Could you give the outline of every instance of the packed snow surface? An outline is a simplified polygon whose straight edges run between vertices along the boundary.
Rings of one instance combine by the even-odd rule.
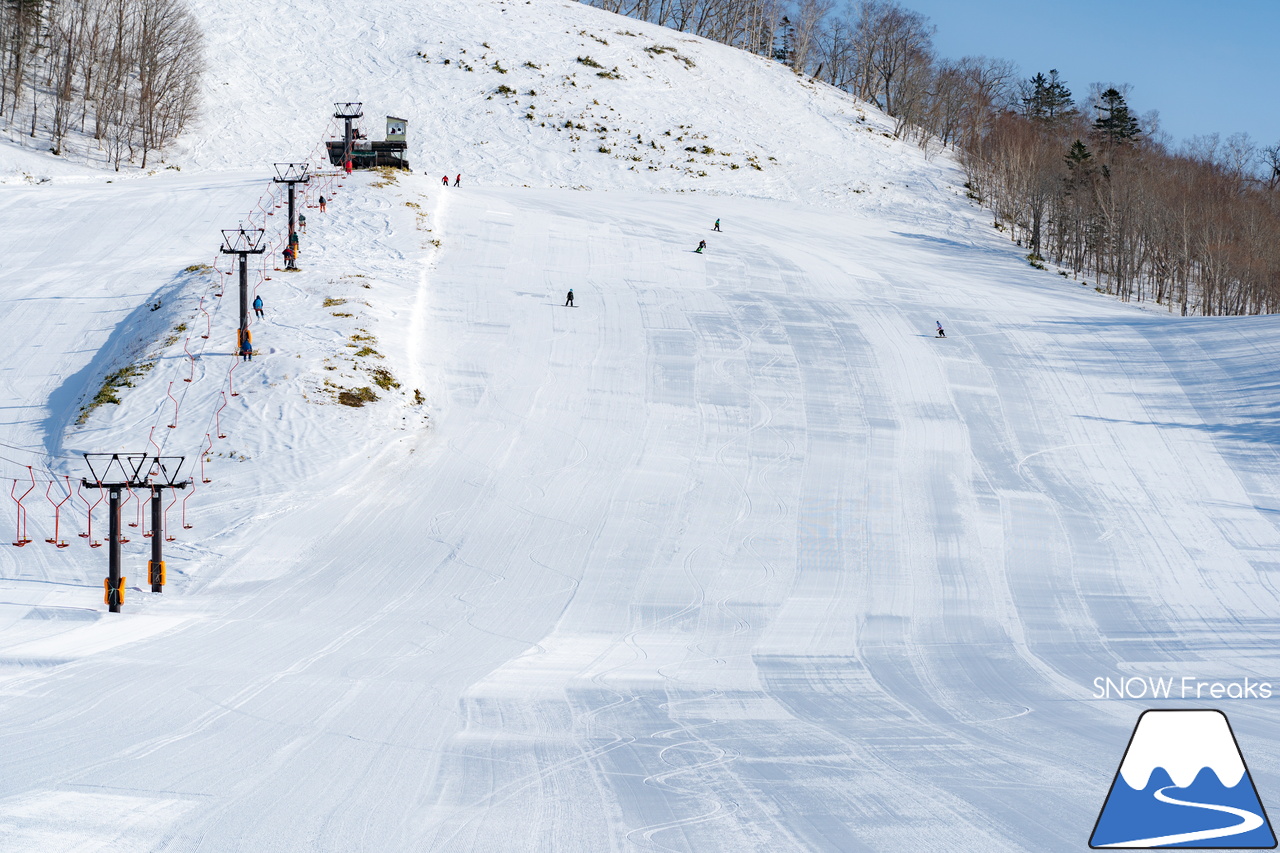
[[[2,487],[28,509],[28,546],[0,551],[0,851],[739,851],[1078,850],[1085,844],[1144,702],[1098,697],[1095,678],[1280,679],[1275,618],[1280,551],[1274,318],[1184,319],[1117,303],[1079,282],[1034,269],[965,197],[954,161],[887,138],[893,123],[873,109],[761,59],[571,3],[440,0],[428,4],[243,3],[198,4],[212,44],[205,119],[152,174],[101,172],[89,144],[70,162],[9,144],[0,151],[7,350],[0,368]],[[194,489],[166,499],[168,587],[154,596],[144,580],[150,541],[127,525],[125,613],[104,613],[105,549],[87,546],[83,451],[185,454]],[[300,192],[308,222],[298,273],[278,271],[283,215],[269,163],[316,157],[334,101],[363,100],[371,137],[384,113],[409,118],[411,175],[322,175]],[[1270,702],[1204,697],[1181,705],[1227,710],[1264,804],[1279,788],[1280,737]],[[265,300],[251,363],[234,360],[237,287],[218,229],[266,225],[271,252],[251,262],[250,289]],[[82,414],[110,372],[137,365],[118,399]],[[380,398],[358,409],[338,404],[337,394],[367,387]],[[53,528],[56,474],[74,492]],[[97,507],[92,539],[105,538],[106,512]]]

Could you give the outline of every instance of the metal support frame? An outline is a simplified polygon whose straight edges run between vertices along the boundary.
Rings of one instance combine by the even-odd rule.
[[[163,489],[153,484],[151,494],[151,520],[152,536],[151,559],[148,566],[148,574],[152,593],[162,593],[165,582],[165,566],[163,555],[164,530],[162,497]]]
[[[362,102],[335,103],[335,110],[334,117],[345,120],[343,164],[351,159],[353,140],[353,120],[363,117]]]
[[[108,604],[109,612],[119,613],[123,603],[125,578],[121,574],[121,528],[120,507],[122,484],[114,483],[107,485],[109,498],[109,541],[108,545],[109,563],[109,572],[105,584],[104,602]]]
[[[249,314],[247,258],[249,254],[262,254],[267,250],[264,241],[265,229],[233,229],[223,230],[224,243],[220,250],[224,254],[236,254],[239,259],[239,322],[235,355],[238,357],[244,342],[251,339],[249,328]]]
[[[292,240],[292,236],[297,232],[297,222],[295,198],[295,186],[299,183],[308,183],[311,177],[308,173],[309,163],[277,163],[273,165],[278,175],[272,180],[276,183],[287,183],[288,213],[288,224],[287,239]]]
[[[105,488],[109,498],[108,576],[104,581],[104,602],[112,613],[119,613],[124,602],[126,578],[121,574],[121,497],[124,489],[150,488],[152,499],[152,545],[148,576],[153,592],[161,592],[165,581],[162,495],[164,489],[185,489],[190,482],[177,480],[185,457],[179,456],[164,456],[142,453],[84,453],[85,459],[93,479],[82,479],[83,486]]]

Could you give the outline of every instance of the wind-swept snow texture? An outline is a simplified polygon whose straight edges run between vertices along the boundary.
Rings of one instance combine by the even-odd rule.
[[[1274,318],[1186,320],[1124,306],[1027,263],[962,196],[954,164],[884,138],[885,116],[763,60],[567,2],[312,3],[202,5],[212,44],[207,119],[155,177],[127,180],[6,148],[13,171],[3,191],[5,357],[0,365],[3,477],[82,475],[76,452],[162,448],[192,459],[198,491],[170,512],[169,585],[162,596],[143,591],[148,542],[128,527],[125,613],[102,612],[103,550],[83,546],[84,506],[70,516],[72,548],[52,549],[43,492],[29,499],[32,544],[0,553],[0,851],[1031,851],[1084,849],[1142,702],[1095,698],[1094,678],[1139,675],[1280,681],[1275,652],[1280,505],[1273,371],[1280,358]],[[308,207],[299,272],[254,271],[267,315],[253,326],[258,356],[231,373],[235,294],[214,262],[219,228],[264,221],[279,245],[281,217],[256,204],[273,161],[305,157],[321,136],[333,100],[363,99],[375,138],[379,114],[408,116],[414,176],[323,179],[330,211]],[[1280,744],[1272,704],[1239,699],[1229,711],[1263,803],[1276,798]],[[153,367],[76,425],[107,372],[142,362]],[[367,386],[381,398],[359,410],[335,404],[336,389]]]

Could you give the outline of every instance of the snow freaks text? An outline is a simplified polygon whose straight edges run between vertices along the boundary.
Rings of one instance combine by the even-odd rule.
[[[1192,676],[1172,677],[1133,676],[1116,678],[1098,677],[1093,680],[1094,699],[1270,699],[1273,694],[1272,684],[1247,678],[1239,681],[1211,681]]]

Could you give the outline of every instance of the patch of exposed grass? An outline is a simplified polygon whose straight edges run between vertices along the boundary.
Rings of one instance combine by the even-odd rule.
[[[336,307],[345,304],[347,300],[342,298],[326,297],[322,303],[322,307]]]
[[[376,368],[369,371],[370,375],[375,383],[385,391],[389,391],[393,389],[399,389],[401,385],[388,370],[381,368]]]
[[[379,176],[378,180],[370,185],[375,188],[382,188],[396,184],[398,180],[400,170],[394,167],[384,166],[375,168],[375,170]]]
[[[128,365],[106,376],[101,387],[93,399],[83,406],[76,421],[76,425],[83,425],[97,407],[107,404],[119,405],[121,401],[117,393],[121,389],[135,387],[133,380],[142,377],[154,367],[155,362],[145,362],[140,364]]]
[[[379,399],[375,392],[369,386],[364,386],[354,389],[340,389],[335,397],[340,404],[352,407],[362,407],[367,403],[375,402]]]

